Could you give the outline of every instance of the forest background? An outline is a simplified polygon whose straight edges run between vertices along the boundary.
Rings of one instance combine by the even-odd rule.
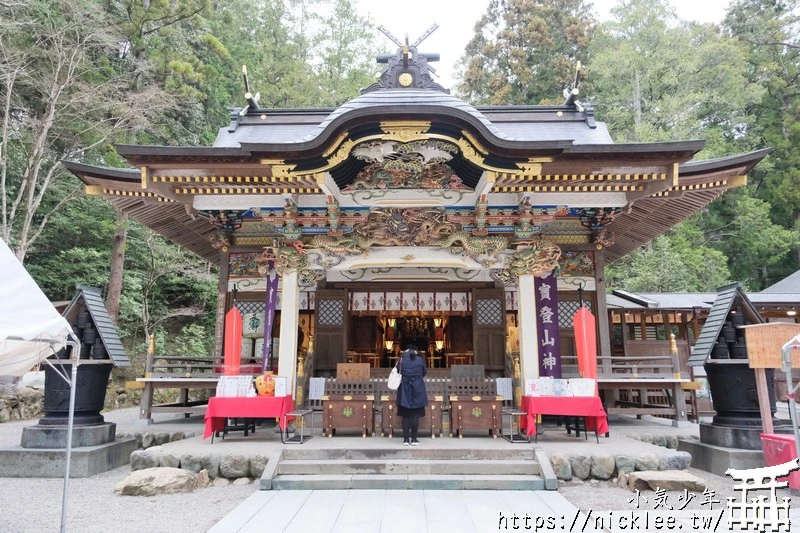
[[[7,242],[52,301],[70,299],[77,283],[95,285],[120,296],[108,304],[127,346],[140,353],[150,333],[156,334],[160,353],[209,354],[212,348],[217,267],[175,246],[98,199],[84,195],[79,181],[58,163],[64,159],[114,167],[126,166],[113,144],[211,145],[219,128],[229,123],[229,106],[243,106],[241,68],[245,63],[262,107],[335,107],[358,95],[380,72],[373,56],[394,50],[375,30],[376,24],[358,13],[352,0],[0,0],[0,237]],[[474,105],[561,103],[577,61],[589,67],[581,93],[618,143],[706,139],[706,147],[696,158],[706,159],[769,147],[773,152],[750,174],[749,186],[732,191],[652,243],[619,260],[607,270],[608,287],[638,292],[710,292],[730,281],[743,281],[747,290],[759,290],[793,273],[800,264],[800,14],[797,0],[733,0],[721,25],[680,21],[665,0],[622,0],[612,12],[610,22],[597,23],[589,2],[581,0],[490,0],[459,63],[455,94]],[[112,257],[120,255],[124,235],[124,269],[111,277]]]

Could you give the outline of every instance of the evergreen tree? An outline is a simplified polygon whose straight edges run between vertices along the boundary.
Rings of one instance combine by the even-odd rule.
[[[795,0],[735,0],[730,7],[725,20],[725,26],[730,35],[747,48],[746,63],[750,80],[765,87],[761,98],[750,105],[748,111],[754,117],[747,134],[762,146],[770,147],[773,151],[767,160],[749,174],[757,196],[772,205],[770,213],[775,222],[789,229],[800,230],[800,116],[800,4]],[[762,284],[767,285],[776,282],[797,270],[800,265],[800,241],[793,239],[793,254],[787,254],[781,261],[766,265],[761,274]]]
[[[563,99],[562,92],[573,75],[577,61],[588,62],[588,46],[595,26],[589,5],[582,0],[490,0],[487,11],[475,25],[475,34],[466,47],[466,52],[461,61],[461,82],[457,87],[457,94],[476,105],[560,103]]]

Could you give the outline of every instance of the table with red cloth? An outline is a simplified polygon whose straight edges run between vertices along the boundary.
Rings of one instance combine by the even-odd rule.
[[[281,429],[285,430],[284,414],[294,411],[294,404],[292,395],[281,397],[264,396],[250,397],[213,397],[209,399],[208,406],[204,417],[205,423],[204,439],[210,437],[216,432],[224,430],[226,418],[277,418]],[[287,421],[294,418],[287,416]]]
[[[585,420],[585,426],[587,430],[594,430],[601,435],[609,432],[606,412],[603,408],[602,402],[598,396],[583,396],[567,397],[545,396],[523,396],[520,408],[528,414],[520,420],[521,430],[526,429],[527,436],[535,435],[537,415],[583,416]]]

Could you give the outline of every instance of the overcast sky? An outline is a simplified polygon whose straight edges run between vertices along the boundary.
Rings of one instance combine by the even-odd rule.
[[[454,66],[463,53],[465,46],[473,34],[474,24],[486,9],[489,0],[404,0],[400,2],[390,2],[386,0],[357,0],[359,11],[363,14],[369,14],[375,22],[376,27],[382,25],[403,42],[406,32],[412,45],[433,23],[438,23],[440,27],[419,46],[421,52],[437,52],[441,54],[441,61],[432,65],[440,76],[438,82],[451,89],[453,85]],[[724,15],[724,11],[730,0],[669,0],[681,19],[705,22],[720,22]],[[593,3],[599,20],[609,19],[609,10],[617,4],[617,0],[595,0]],[[380,34],[379,40],[385,47],[386,51],[393,51],[397,48]]]

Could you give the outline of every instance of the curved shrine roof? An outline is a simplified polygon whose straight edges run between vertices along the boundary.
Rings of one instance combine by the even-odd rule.
[[[256,120],[239,119],[240,108],[232,112],[233,121],[229,127],[221,128],[213,146],[232,148],[236,147],[251,148],[264,144],[290,145],[310,143],[324,136],[327,130],[352,118],[367,115],[378,115],[386,119],[396,116],[411,115],[415,118],[449,116],[473,125],[488,137],[494,137],[498,140],[533,142],[562,141],[578,144],[613,144],[605,124],[594,122],[591,110],[580,113],[572,106],[497,106],[477,108],[451,95],[432,89],[381,89],[358,96],[335,109],[295,110],[253,110],[247,116],[258,116]]]

